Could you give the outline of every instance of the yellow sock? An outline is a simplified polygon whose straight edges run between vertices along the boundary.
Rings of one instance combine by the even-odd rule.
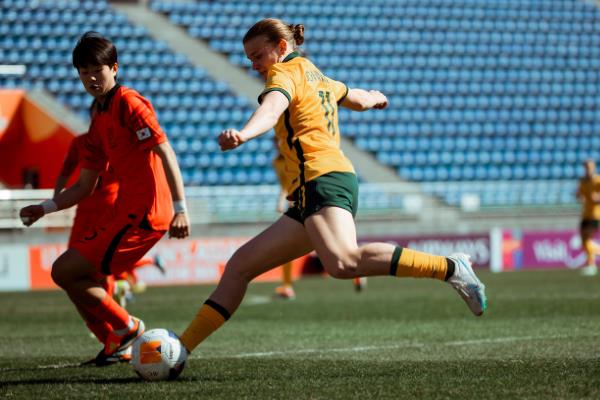
[[[391,275],[399,277],[411,277],[420,278],[424,277],[433,278],[441,280],[445,280],[448,267],[448,263],[446,257],[433,255],[404,248],[396,247],[392,259],[390,270]]]
[[[202,305],[195,318],[180,337],[180,340],[188,351],[191,352],[203,341],[216,330],[223,325],[225,321],[229,319],[230,315],[223,307],[209,299]]]
[[[292,286],[292,262],[288,262],[282,266],[283,278],[283,285],[288,287]]]
[[[588,239],[583,241],[583,247],[586,253],[587,257],[587,265],[595,265],[596,247],[597,247],[593,240],[592,239]]]

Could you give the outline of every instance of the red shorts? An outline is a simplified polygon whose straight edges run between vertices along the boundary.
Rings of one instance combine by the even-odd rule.
[[[85,198],[77,205],[69,239],[68,246],[70,249],[75,242],[91,234],[96,226],[103,221],[109,221],[114,210],[114,196],[100,195],[95,193]]]
[[[126,215],[117,215],[107,219],[106,225],[99,225],[95,228],[86,230],[86,234],[79,237],[73,237],[69,247],[79,251],[82,256],[92,263],[103,275],[117,274],[127,271],[153,247],[162,237],[166,231],[159,231],[153,230],[145,223],[136,218],[131,218]]]
[[[82,239],[86,236],[93,233],[93,229],[97,224],[100,214],[99,212],[83,212],[78,208],[75,215],[69,238],[68,247],[71,248],[73,244]]]

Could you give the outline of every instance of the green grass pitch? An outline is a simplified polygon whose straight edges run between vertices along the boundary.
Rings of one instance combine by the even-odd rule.
[[[275,284],[251,284],[244,303],[228,323],[206,341],[193,353],[182,375],[177,381],[148,383],[140,380],[128,364],[102,368],[73,366],[97,354],[101,346],[90,336],[63,292],[0,293],[0,398],[89,399],[164,398],[225,399],[385,399],[389,398],[518,399],[600,399],[600,278],[583,278],[575,271],[524,271],[498,274],[480,273],[487,286],[489,310],[482,318],[473,317],[458,295],[447,285],[437,281],[383,278],[370,279],[367,291],[355,293],[350,282],[318,277],[297,282],[297,299],[293,301],[270,301]],[[151,288],[128,307],[132,313],[144,319],[148,328],[165,327],[180,333],[195,314],[198,307],[210,293],[212,286]]]

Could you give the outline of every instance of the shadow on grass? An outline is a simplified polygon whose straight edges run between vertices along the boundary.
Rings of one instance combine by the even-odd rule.
[[[103,385],[107,384],[112,385],[121,385],[142,384],[147,385],[152,382],[144,381],[138,377],[134,376],[126,377],[91,377],[88,376],[84,377],[65,378],[61,377],[52,378],[46,377],[21,379],[13,380],[0,380],[0,387],[15,386],[46,385],[70,385],[74,384],[95,385]],[[195,377],[186,377],[185,379],[169,381],[167,382],[172,385],[177,384],[188,384],[201,380]],[[155,382],[158,384],[161,382]]]
[[[110,378],[102,377],[95,378],[85,377],[69,379],[66,379],[62,377],[52,378],[45,377],[43,378],[33,378],[20,380],[0,381],[0,387],[4,386],[37,385],[72,384],[104,384],[117,385],[124,384],[147,383],[136,377]]]

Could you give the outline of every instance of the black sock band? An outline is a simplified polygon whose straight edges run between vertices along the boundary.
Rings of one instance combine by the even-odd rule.
[[[446,258],[447,262],[447,271],[444,280],[446,281],[454,274],[456,266],[455,267],[455,262],[449,258]]]
[[[219,313],[226,320],[228,320],[231,316],[229,312],[223,307],[217,303],[209,299],[207,299],[204,304],[208,305],[209,306]]]
[[[389,274],[392,276],[396,276],[397,269],[398,267],[398,263],[402,252],[402,248],[397,246],[396,246],[393,253],[392,260],[391,258],[390,270]]]

